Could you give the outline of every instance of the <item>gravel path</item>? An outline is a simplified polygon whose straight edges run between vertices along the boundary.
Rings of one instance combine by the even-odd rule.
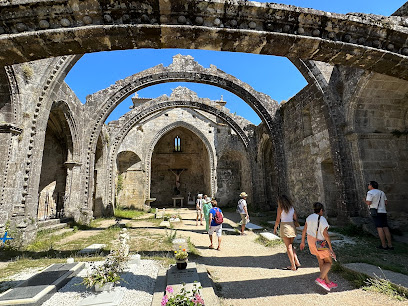
[[[284,244],[270,249],[256,242],[257,235],[249,231],[247,236],[233,235],[222,235],[221,251],[208,249],[209,243],[208,235],[204,233],[205,226],[195,226],[195,212],[184,209],[174,211],[182,216],[183,223],[177,232],[177,236],[191,239],[201,256],[197,262],[205,265],[214,282],[216,293],[220,298],[222,305],[227,306],[306,305],[408,305],[408,303],[391,300],[384,295],[353,288],[350,283],[336,274],[331,273],[331,279],[339,284],[339,288],[335,289],[328,293],[313,283],[319,272],[315,257],[310,255],[308,251],[298,253],[302,266],[297,272],[282,269],[288,265],[288,260]],[[142,260],[140,266],[132,265],[129,270],[124,276],[125,280],[114,290],[122,290],[125,295],[120,305],[127,305],[150,306],[159,264],[151,260]],[[86,275],[86,268],[42,305],[50,306],[59,305],[76,305],[82,300],[94,294],[81,285],[82,277]],[[231,220],[238,221],[238,215],[225,213],[224,221],[234,227],[237,225]],[[34,271],[13,277],[13,281],[25,279],[32,275]],[[139,224],[139,226],[147,225],[152,226],[148,224]],[[168,213],[174,213],[169,208]]]
[[[331,280],[339,284],[339,288],[328,293],[313,282],[318,276],[319,271],[316,258],[305,251],[299,253],[299,257],[302,267],[297,271],[283,270],[289,263],[284,244],[273,248],[266,247],[254,241],[258,235],[249,231],[247,236],[231,235],[222,235],[221,251],[212,250],[208,249],[209,239],[207,234],[203,234],[204,226],[195,226],[195,212],[187,211],[182,214],[184,231],[177,232],[185,238],[190,237],[191,241],[201,254],[200,263],[205,264],[215,284],[217,296],[221,296],[222,305],[228,306],[235,305],[239,306],[272,305],[384,305],[408,304],[392,300],[382,294],[367,292],[361,289],[355,289],[350,283],[334,273],[330,274]],[[232,220],[238,221],[239,215],[232,213],[226,213],[224,220],[231,225],[236,225]]]

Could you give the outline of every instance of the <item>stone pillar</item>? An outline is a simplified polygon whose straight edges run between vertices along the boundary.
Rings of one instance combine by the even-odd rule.
[[[79,207],[80,209],[81,178],[81,163],[72,160],[68,160],[65,164],[67,171],[66,187],[65,191],[64,202],[64,215],[68,218],[72,218],[77,222],[80,218],[80,214]]]

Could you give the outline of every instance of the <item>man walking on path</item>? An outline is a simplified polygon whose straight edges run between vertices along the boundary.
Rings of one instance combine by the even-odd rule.
[[[222,222],[217,224],[217,220],[216,215],[218,211],[223,217],[221,209],[217,207],[217,201],[212,199],[211,203],[213,208],[210,211],[210,215],[209,213],[210,218],[209,221],[210,225],[209,232],[210,243],[211,243],[209,247],[210,249],[214,249],[213,244],[213,234],[215,231],[218,238],[218,245],[217,250],[222,250],[220,249],[222,230]]]
[[[393,250],[391,238],[391,234],[388,227],[386,207],[387,203],[387,198],[384,192],[378,189],[378,183],[375,181],[370,181],[368,184],[368,190],[366,198],[366,204],[369,206],[370,210],[374,209],[374,215],[372,215],[381,243],[377,248],[385,250]],[[386,239],[388,244],[386,244]]]

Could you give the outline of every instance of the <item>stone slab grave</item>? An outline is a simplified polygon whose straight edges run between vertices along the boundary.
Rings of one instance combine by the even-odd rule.
[[[208,276],[207,270],[204,265],[198,265],[193,262],[188,262],[187,268],[184,270],[178,270],[175,265],[171,265],[167,271],[164,269],[159,270],[153,297],[152,305],[160,305],[167,286],[171,286],[176,294],[184,286],[181,284],[185,283],[187,291],[191,290],[196,281],[197,287],[201,286],[200,293],[206,305],[216,306],[220,305],[218,298],[215,294],[214,290],[212,286],[212,282]]]
[[[69,264],[65,263],[63,264],[53,264],[45,270],[35,275],[14,288],[8,290],[0,295],[0,305],[28,305],[32,306],[36,305],[40,305],[44,302],[49,299],[51,295],[57,291],[67,283],[71,279],[84,268],[85,264],[83,263],[71,263]]]
[[[388,280],[395,285],[402,287],[406,290],[408,290],[408,276],[400,273],[394,272],[387,270],[381,269],[377,266],[364,263],[349,263],[342,265],[347,269],[366,275],[371,278],[376,277],[383,279],[387,279]]]
[[[96,295],[92,295],[92,296],[86,298],[79,303],[78,302],[78,306],[115,306],[119,305],[122,301],[125,294],[126,293],[122,290],[118,290],[118,288],[113,289],[115,290],[102,292]]]
[[[248,223],[247,223],[245,227],[247,227],[245,228],[252,231],[257,230],[261,230],[265,228],[262,227],[257,225],[250,222]]]
[[[272,233],[268,232],[263,232],[259,234],[261,235],[261,236],[270,241],[275,240],[280,240],[280,237]]]
[[[222,226],[222,232],[229,235],[235,235],[233,234],[239,235],[239,232],[229,224],[227,223],[223,223]]]
[[[78,252],[78,254],[92,254],[97,253],[101,250],[107,245],[104,244],[92,244],[83,249]]]

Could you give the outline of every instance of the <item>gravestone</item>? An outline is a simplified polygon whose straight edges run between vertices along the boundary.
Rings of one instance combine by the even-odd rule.
[[[36,305],[40,305],[51,297],[51,295],[61,288],[80,271],[84,268],[85,263],[73,263],[69,264],[63,263],[65,264],[53,264],[45,270],[35,275],[14,288],[8,290],[0,295],[0,305],[28,305],[32,306]]]
[[[104,244],[93,244],[79,251],[78,254],[90,254],[97,253],[105,247],[107,246]]]

